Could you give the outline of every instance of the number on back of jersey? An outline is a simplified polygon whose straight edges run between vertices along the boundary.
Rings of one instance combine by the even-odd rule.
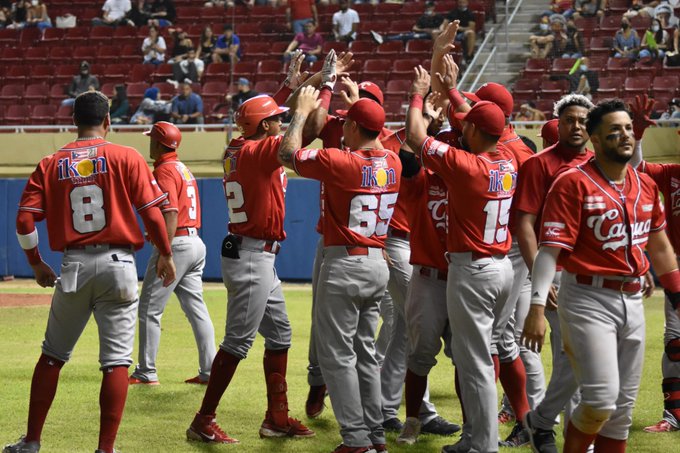
[[[365,237],[370,237],[374,235],[383,236],[387,234],[387,230],[394,210],[398,195],[397,193],[385,193],[381,194],[364,194],[355,196],[350,203],[349,222],[348,226],[350,230]]]

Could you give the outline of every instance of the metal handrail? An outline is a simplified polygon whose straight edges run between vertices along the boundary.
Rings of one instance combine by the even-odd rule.
[[[478,73],[470,88],[470,91],[474,92],[479,81],[487,67],[492,58],[494,58],[497,50],[497,46],[494,46],[489,54],[482,67]]]
[[[506,53],[509,49],[509,26],[513,21],[515,16],[521,7],[524,0],[517,0],[516,4],[512,13],[509,17],[508,15],[509,9],[508,3],[509,5],[509,0],[506,0],[506,14],[505,27],[505,31]]]
[[[465,71],[458,84],[459,87],[463,87],[465,82],[469,75],[471,70],[475,65],[487,44],[494,38],[494,48],[495,46],[495,42],[496,28],[492,28],[486,35],[484,39],[478,49],[476,50],[472,60],[467,67]]]

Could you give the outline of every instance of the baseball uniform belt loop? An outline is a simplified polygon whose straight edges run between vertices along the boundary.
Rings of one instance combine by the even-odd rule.
[[[275,255],[279,253],[281,247],[279,241],[258,239],[248,237],[244,236],[233,235],[234,238],[241,247],[242,249],[251,250],[261,251],[271,253]]]
[[[614,277],[594,276],[577,274],[575,277],[576,282],[580,284],[614,290],[626,293],[635,294],[641,291],[642,286],[639,277],[631,278],[627,277],[619,278]]]
[[[198,231],[196,228],[192,227],[178,227],[175,233],[175,237],[193,236],[197,236],[198,235]]]
[[[410,236],[409,232],[390,227],[388,229],[388,237],[398,238],[400,239],[409,240]]]
[[[98,252],[105,251],[113,249],[121,249],[130,251],[134,251],[134,247],[130,244],[89,244],[87,245],[75,244],[73,245],[68,245],[65,249],[65,251],[76,250],[82,250],[90,252]]]
[[[427,278],[440,280],[441,281],[447,281],[447,273],[434,268],[429,267],[421,266],[419,272],[420,275]]]

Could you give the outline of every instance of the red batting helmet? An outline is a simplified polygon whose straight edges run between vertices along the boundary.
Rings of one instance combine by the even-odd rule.
[[[363,91],[367,93],[373,97],[381,105],[383,105],[384,99],[383,93],[379,86],[369,81],[365,81],[358,84],[358,90]],[[361,98],[361,92],[360,95]]]
[[[255,134],[261,121],[267,118],[284,113],[289,110],[287,107],[280,107],[273,98],[267,95],[260,95],[249,99],[242,103],[235,115],[235,121],[237,125],[241,130],[244,137],[249,137]]]
[[[181,141],[181,132],[174,124],[163,121],[155,123],[152,129],[143,133],[145,135],[149,136],[163,145],[171,149],[175,150],[178,148]]]

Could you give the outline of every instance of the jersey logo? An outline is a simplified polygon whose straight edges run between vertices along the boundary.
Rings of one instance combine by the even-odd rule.
[[[448,145],[437,140],[432,140],[426,152],[428,156],[436,154],[438,157],[442,157],[446,154],[450,147]]]
[[[189,170],[186,166],[180,163],[178,163],[175,168],[186,182],[190,182],[195,179]]]
[[[387,186],[396,184],[397,179],[395,169],[389,167],[385,159],[377,159],[372,162],[372,165],[365,165],[361,167],[362,180],[361,185],[362,188],[367,188],[386,189]]]
[[[512,163],[501,163],[498,170],[489,170],[489,186],[488,191],[494,193],[508,193],[515,189],[516,186],[517,174]]]
[[[59,181],[70,180],[74,183],[89,183],[93,181],[97,175],[102,174],[107,172],[107,162],[104,156],[97,157],[97,148],[83,150],[71,151],[69,156],[59,159],[57,167]]]
[[[586,225],[593,230],[596,239],[602,242],[602,250],[610,250],[615,251],[627,245],[629,238],[624,224],[622,221],[610,224],[607,230],[604,222],[617,220],[621,217],[618,209],[611,209],[602,214],[590,216],[586,220]],[[633,238],[632,244],[634,245],[646,242],[648,234],[651,228],[651,219],[631,224],[631,230]]]
[[[316,158],[318,154],[318,150],[316,149],[304,149],[299,152],[298,160],[299,162],[303,162],[307,160],[316,160]]]
[[[671,204],[672,214],[673,216],[680,215],[680,188],[678,188],[670,194],[671,198]]]
[[[228,175],[233,172],[236,171],[237,165],[237,157],[232,155],[230,156],[225,156],[223,163],[223,166],[225,175]]]
[[[447,225],[447,198],[437,200],[432,200],[428,201],[427,206],[428,210],[430,211],[432,220],[436,228],[446,231]]]

